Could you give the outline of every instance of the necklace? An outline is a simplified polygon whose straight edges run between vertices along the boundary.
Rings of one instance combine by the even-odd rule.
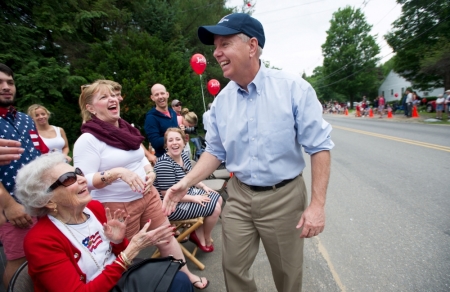
[[[88,227],[88,236],[86,236],[76,229],[72,227],[70,228],[76,231],[77,233],[81,235],[85,238],[87,238],[87,242],[86,243],[88,248],[90,247],[93,242],[92,237],[92,235],[90,231],[90,223],[88,221],[90,217],[90,215],[83,212],[83,213],[87,218],[85,222],[87,223]],[[73,224],[68,224],[67,227],[71,227],[69,226]],[[86,240],[83,240],[83,244],[84,246],[84,241]],[[61,219],[60,221],[62,222]]]
[[[103,263],[103,267],[100,267],[100,266],[91,253],[87,247],[82,243],[83,244],[81,244],[83,248],[89,255],[96,265],[99,271],[102,271],[107,258],[109,257],[107,255]],[[63,224],[73,237],[76,240],[74,241],[78,241],[76,237],[69,226],[58,218],[54,217],[55,218]],[[92,242],[92,241],[90,237],[90,233],[89,222],[87,222],[88,226],[89,234],[89,243],[88,247]],[[84,237],[84,235],[78,231],[79,230],[73,229],[76,231]],[[89,217],[88,218],[89,220]]]

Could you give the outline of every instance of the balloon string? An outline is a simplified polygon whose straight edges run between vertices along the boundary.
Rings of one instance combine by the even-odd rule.
[[[202,83],[202,76],[203,75],[199,74],[200,79],[201,89],[203,101],[204,108],[204,112],[206,112],[205,100],[204,95]]]

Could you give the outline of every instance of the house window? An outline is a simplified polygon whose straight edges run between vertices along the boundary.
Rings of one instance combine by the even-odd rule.
[[[429,97],[429,92],[423,92],[423,96],[427,97],[428,95]]]
[[[391,88],[391,96],[393,96],[394,92],[393,88],[392,90]]]
[[[385,96],[384,92],[383,90],[381,95],[384,96]]]
[[[403,88],[401,88],[401,91],[402,97],[405,91],[405,89]]]

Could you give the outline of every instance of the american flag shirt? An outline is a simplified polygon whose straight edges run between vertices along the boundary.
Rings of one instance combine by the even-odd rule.
[[[10,113],[0,116],[0,138],[14,140],[21,142],[21,147],[26,150],[21,155],[20,159],[12,161],[9,165],[0,166],[0,181],[11,195],[13,195],[15,184],[15,180],[17,172],[22,166],[29,163],[37,157],[41,155],[40,148],[43,145],[40,145],[36,128],[34,122],[31,117],[21,112],[18,112],[14,114]]]

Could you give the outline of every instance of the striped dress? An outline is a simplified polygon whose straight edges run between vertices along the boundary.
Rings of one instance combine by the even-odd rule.
[[[154,185],[158,191],[165,191],[181,180],[192,167],[189,159],[184,150],[181,155],[184,165],[184,169],[170,157],[167,153],[158,158],[157,162],[154,168],[157,174]],[[220,196],[217,192],[210,192],[209,196],[211,200],[209,203],[205,203],[205,207],[199,204],[190,202],[182,202],[178,203],[175,211],[168,217],[170,221],[182,220],[200,217],[210,216],[213,212]],[[204,190],[192,186],[188,191],[187,195],[195,196],[207,194]],[[163,199],[162,195],[160,199]]]

